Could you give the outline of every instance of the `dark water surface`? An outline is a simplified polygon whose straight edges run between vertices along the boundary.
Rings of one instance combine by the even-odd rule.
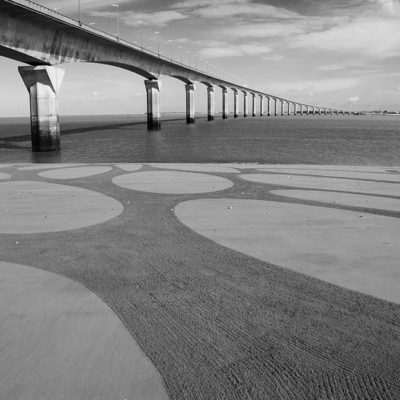
[[[109,116],[61,117],[61,153],[30,153],[30,127],[28,118],[0,118],[0,162],[194,162],[198,163],[217,162],[284,163],[370,165],[400,165],[400,117],[368,116],[329,116],[253,117],[223,120],[218,117],[214,122],[208,122],[204,117],[198,117],[195,125],[186,125],[183,115],[169,115],[163,117],[162,131],[147,131],[145,117],[141,116]]]

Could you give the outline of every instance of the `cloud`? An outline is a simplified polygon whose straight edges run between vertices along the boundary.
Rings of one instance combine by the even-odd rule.
[[[242,17],[249,16],[255,16],[259,18],[269,18],[292,19],[298,17],[298,14],[287,9],[266,4],[255,3],[250,0],[197,0],[186,0],[174,4],[172,8],[179,9],[190,9],[195,14],[205,18],[224,18],[238,16]]]
[[[315,68],[316,70],[323,71],[336,71],[345,69],[346,67],[345,65],[337,64],[331,64],[333,65],[328,65],[322,66]]]
[[[160,11],[151,13],[137,12],[128,11],[126,12],[120,13],[120,20],[124,22],[127,26],[133,26],[137,27],[141,25],[162,27],[173,21],[180,20],[188,18],[179,12],[170,10]],[[94,11],[89,14],[94,17],[111,18],[115,18],[115,12],[109,11]]]
[[[270,54],[272,55],[267,55],[262,57],[263,60],[268,61],[280,61],[284,59],[285,58],[284,55],[278,54]]]
[[[68,11],[72,11],[77,12],[77,2],[69,0],[46,0],[39,2],[43,5],[47,7],[52,9],[59,8],[59,12],[63,13]],[[80,0],[80,6],[82,11],[103,9],[106,8],[111,8],[112,1],[108,0]],[[136,2],[136,0],[119,0],[118,3],[120,5],[128,3]]]
[[[207,47],[201,50],[199,53],[201,56],[211,58],[231,57],[250,56],[255,56],[264,54],[272,52],[272,49],[268,46],[256,44],[243,44],[239,45],[224,45],[216,47]]]
[[[311,96],[317,94],[348,89],[357,86],[359,80],[355,78],[334,78],[330,79],[323,80],[305,81],[277,81],[271,82],[268,89],[272,92],[281,93],[285,93],[304,92]]]
[[[350,97],[349,100],[351,102],[357,102],[361,99],[360,98],[359,96],[353,96],[355,97]]]
[[[309,33],[296,37],[290,42],[290,46],[297,48],[310,48],[320,50],[342,52],[375,57],[387,57],[397,55],[400,50],[399,20],[395,19],[382,19],[367,17],[362,17],[354,20],[346,24],[336,26],[323,31]]]

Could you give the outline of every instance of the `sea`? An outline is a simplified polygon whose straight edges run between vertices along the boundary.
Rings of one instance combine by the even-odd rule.
[[[0,118],[0,163],[67,163],[71,162],[84,163],[140,163],[147,162],[168,163],[232,163],[368,165],[400,166],[400,116],[367,115],[353,116],[268,116],[229,118],[225,121],[218,114],[214,121],[209,122],[204,114],[196,115],[196,124],[187,125],[183,114],[163,114],[162,129],[158,131],[147,131],[145,115],[60,116],[61,132],[61,152],[31,153],[29,118]]]

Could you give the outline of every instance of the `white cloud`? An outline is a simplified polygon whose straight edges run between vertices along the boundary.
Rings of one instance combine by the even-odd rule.
[[[166,11],[162,11],[150,13],[138,12],[133,12],[131,11],[120,13],[120,20],[124,22],[126,25],[138,27],[143,25],[150,26],[155,26],[160,27],[164,26],[173,21],[179,20],[187,18],[186,16],[176,11],[168,10]],[[109,11],[94,11],[89,14],[94,17],[115,18],[115,12]]]
[[[395,19],[384,19],[368,17],[360,17],[348,23],[339,25],[323,31],[309,33],[294,38],[290,43],[291,46],[297,48],[308,48],[331,51],[351,53],[355,55],[363,55],[382,58],[390,56],[397,55],[400,50],[399,20]]]
[[[357,102],[361,99],[360,98],[359,96],[353,96],[355,97],[350,97],[349,100],[351,102]]]
[[[78,4],[76,1],[66,0],[44,0],[39,3],[45,6],[52,9],[59,8],[59,12],[63,13],[72,11],[77,12]],[[95,10],[101,9],[108,8],[112,9],[112,1],[108,0],[80,0],[80,6],[82,11]],[[136,2],[136,0],[119,0],[117,4],[123,5],[121,4]]]
[[[337,64],[331,64],[333,65],[328,65],[322,66],[315,68],[316,70],[323,71],[336,71],[345,69],[346,67],[345,65]]]
[[[265,54],[272,52],[272,49],[268,46],[256,44],[243,44],[239,45],[224,45],[212,47],[207,47],[201,50],[199,53],[201,56],[211,58],[231,57],[248,56],[255,56]]]
[[[298,17],[298,14],[287,9],[265,4],[256,3],[251,0],[186,0],[174,4],[172,8],[179,9],[190,9],[195,14],[205,18],[223,18],[237,16],[243,17],[248,16],[255,16],[259,18],[269,18],[292,19]]]
[[[304,92],[311,96],[317,94],[348,89],[354,87],[358,84],[358,79],[354,78],[333,78],[329,79],[316,81],[275,81],[270,83],[269,88],[270,92],[283,93]]]
[[[267,55],[262,57],[263,60],[270,61],[274,61],[274,62],[283,60],[285,58],[284,55],[278,54],[270,54],[272,55]]]

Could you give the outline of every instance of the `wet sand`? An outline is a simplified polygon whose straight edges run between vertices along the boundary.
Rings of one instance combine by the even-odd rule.
[[[313,198],[296,199],[270,192],[290,188],[279,181],[271,181],[267,166],[251,165],[193,166],[176,166],[159,168],[144,164],[135,178],[136,165],[103,164],[111,169],[97,169],[103,173],[85,176],[82,165],[77,172],[63,170],[39,175],[41,170],[23,168],[29,165],[5,166],[0,195],[0,229],[6,218],[4,209],[5,183],[19,181],[43,182],[94,191],[123,205],[122,212],[85,227],[84,219],[70,211],[71,220],[80,219],[81,225],[66,227],[61,219],[57,228],[50,232],[36,215],[29,216],[29,198],[24,207],[24,215],[19,211],[14,214],[16,223],[21,214],[26,222],[32,217],[38,232],[0,233],[0,278],[6,286],[5,274],[18,282],[18,267],[13,271],[11,263],[54,273],[77,282],[99,297],[121,321],[132,339],[132,346],[139,345],[160,375],[169,398],[174,399],[355,399],[400,399],[400,305],[378,297],[381,283],[371,278],[372,291],[348,290],[340,281],[334,283],[302,273],[281,260],[262,259],[248,250],[251,246],[266,247],[266,241],[257,243],[249,227],[234,218],[227,224],[226,213],[237,209],[228,204],[229,200],[241,203],[241,218],[246,221],[246,210],[257,212],[249,203],[254,200],[302,209],[299,205],[326,209],[327,227],[335,214],[344,215],[361,212],[368,217],[390,222],[394,252],[400,235],[398,211],[355,206],[353,197],[350,205],[329,203]],[[206,237],[185,225],[176,214],[180,204],[220,200],[228,198],[224,212],[215,213],[212,219],[229,232],[235,230],[250,243],[246,248],[218,244],[213,237]],[[0,346],[0,355],[9,362],[2,366],[16,373],[7,376],[7,383],[18,385],[18,374],[29,374],[38,353],[29,350],[29,345],[14,348],[12,357],[7,357],[7,342],[13,334],[12,324]],[[377,173],[397,174],[393,167],[371,170],[371,180],[363,180],[363,188],[370,182],[368,195],[386,199],[380,191],[375,193]],[[55,332],[74,358],[72,342],[79,340],[74,334],[59,337],[62,325]],[[90,399],[90,392],[79,398],[72,385],[62,389],[66,399]],[[285,221],[287,231],[282,233],[278,242],[285,248],[285,235],[292,238],[295,233],[288,217]],[[399,183],[385,183],[391,187],[389,199],[400,198]],[[137,184],[143,174],[152,176],[153,189],[148,181],[144,191]],[[211,224],[198,216],[199,207],[193,206],[188,213],[206,226]],[[116,359],[113,365],[113,375],[118,376],[126,367]],[[43,387],[53,387],[52,375],[60,372],[50,369]],[[103,382],[104,374],[92,372],[89,382]],[[87,357],[100,357],[104,350],[94,346]],[[352,179],[345,179],[345,187],[335,186],[340,193],[347,192]],[[28,390],[22,390],[17,398],[23,400],[32,398]],[[110,212],[105,203],[95,203],[97,211]],[[37,321],[43,320],[42,307],[36,303]],[[21,300],[20,312],[28,312],[29,306]],[[47,286],[41,285],[40,290],[46,303]],[[347,265],[343,265],[341,278],[346,282]],[[94,398],[108,400],[111,393],[104,393]],[[18,314],[7,316],[12,323],[17,322]],[[340,254],[342,248],[333,242],[331,247]],[[29,331],[32,323],[18,322]],[[357,271],[368,273],[361,262]],[[346,241],[354,240],[350,228]],[[53,398],[44,391],[40,399]],[[47,212],[53,208],[51,201],[45,207]],[[318,177],[327,181],[340,178]],[[225,168],[240,169],[240,174]],[[28,297],[29,293],[22,290],[20,295]],[[86,338],[95,338],[94,333],[88,333]],[[315,170],[330,168],[316,165]],[[382,259],[382,268],[390,268]],[[309,247],[310,257],[316,249]],[[325,267],[323,256],[318,262]],[[285,256],[291,256],[288,245]],[[6,393],[0,384],[0,395]],[[359,167],[364,174],[370,170]],[[122,180],[125,185],[112,184]],[[77,304],[77,318],[81,310]]]

